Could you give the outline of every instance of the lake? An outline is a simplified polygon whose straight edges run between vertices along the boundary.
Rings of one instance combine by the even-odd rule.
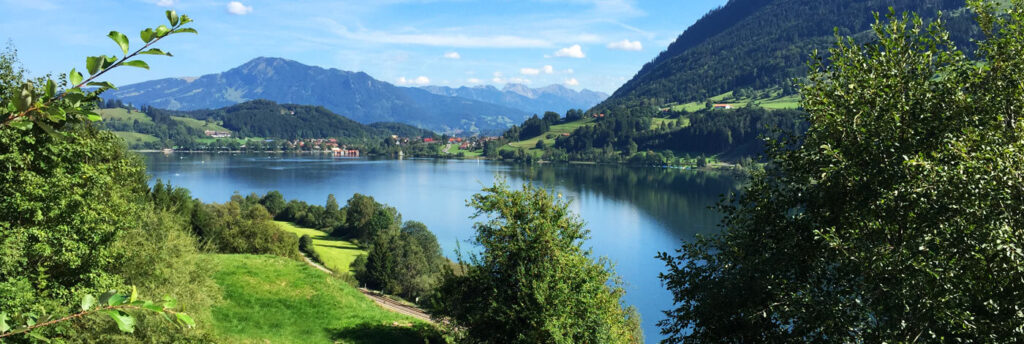
[[[717,202],[722,194],[736,190],[742,183],[741,179],[726,173],[603,165],[520,165],[478,160],[439,160],[427,159],[381,160],[357,159],[311,155],[247,154],[176,154],[145,153],[148,169],[154,180],[160,179],[191,190],[193,196],[207,202],[226,202],[235,191],[243,195],[278,190],[287,198],[323,205],[332,192],[342,204],[354,193],[362,193],[397,208],[404,219],[424,222],[436,235],[447,257],[453,258],[457,242],[461,242],[463,249],[469,248],[465,241],[473,235],[473,213],[465,201],[498,178],[503,178],[515,187],[529,182],[561,194],[572,201],[572,208],[586,223],[592,237],[587,243],[596,255],[606,256],[616,263],[615,270],[626,282],[625,302],[638,308],[641,314],[646,342],[653,343],[662,338],[655,324],[664,317],[661,311],[672,307],[671,294],[663,288],[657,275],[665,269],[663,263],[653,257],[660,251],[670,251],[678,248],[683,240],[692,240],[697,233],[715,233],[720,216],[708,208]]]

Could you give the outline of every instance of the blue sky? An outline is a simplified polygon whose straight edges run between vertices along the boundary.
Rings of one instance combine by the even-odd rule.
[[[174,9],[193,18],[199,35],[172,36],[158,45],[176,57],[146,56],[152,70],[118,70],[105,79],[119,85],[166,77],[194,76],[225,71],[258,56],[281,57],[312,65],[354,71],[364,71],[378,79],[400,85],[437,85],[454,86],[488,84],[500,87],[509,82],[524,83],[532,87],[561,84],[577,89],[586,88],[611,93],[672,42],[683,30],[708,11],[724,4],[726,0],[671,0],[645,1],[621,0],[366,0],[356,1],[298,0],[278,1],[256,0],[227,1],[197,0],[0,0],[0,39],[14,44],[26,69],[34,75],[65,72],[72,67],[84,68],[84,56],[121,53],[114,43],[105,36],[111,29],[123,32],[137,45],[139,29],[165,24],[164,9]]]

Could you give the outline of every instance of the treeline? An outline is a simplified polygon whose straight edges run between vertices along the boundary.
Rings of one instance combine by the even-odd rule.
[[[368,253],[357,258],[352,267],[355,277],[359,283],[369,288],[414,300],[431,294],[440,283],[445,273],[450,271],[448,259],[444,258],[439,244],[434,234],[422,223],[414,221],[403,222],[401,214],[393,207],[377,202],[373,197],[355,193],[342,208],[331,193],[323,206],[295,200],[285,202],[283,195],[276,191],[271,191],[258,200],[277,220],[291,222],[304,227],[319,229],[332,237],[347,240],[367,249]],[[315,256],[315,249],[306,249]]]

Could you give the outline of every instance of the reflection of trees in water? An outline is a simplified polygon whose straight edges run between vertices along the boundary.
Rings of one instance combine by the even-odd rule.
[[[670,228],[675,235],[685,238],[692,238],[695,234],[715,231],[721,217],[714,211],[708,208],[720,200],[721,196],[739,189],[743,179],[732,174],[712,171],[692,171],[657,168],[639,168],[611,165],[541,165],[514,169],[507,172],[512,176],[530,180],[546,185],[562,187],[573,192],[595,192],[609,198],[630,203]]]

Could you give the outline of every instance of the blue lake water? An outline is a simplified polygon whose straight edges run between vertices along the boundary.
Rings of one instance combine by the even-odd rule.
[[[662,338],[655,324],[664,317],[661,311],[672,307],[671,294],[663,288],[657,276],[665,266],[653,257],[660,251],[672,251],[699,233],[715,233],[720,216],[708,208],[719,200],[720,195],[736,190],[742,181],[728,174],[667,169],[601,165],[518,165],[476,160],[380,160],[333,158],[328,156],[264,154],[172,154],[146,153],[149,173],[154,177],[190,189],[193,196],[207,202],[226,202],[234,192],[245,194],[279,190],[287,198],[322,204],[332,192],[342,204],[354,193],[370,195],[380,202],[396,207],[404,219],[423,222],[435,233],[446,255],[453,259],[457,241],[467,250],[466,240],[473,235],[472,209],[466,207],[466,200],[499,177],[516,186],[529,182],[561,194],[573,202],[571,207],[586,223],[592,237],[587,243],[596,255],[605,256],[615,262],[616,271],[626,283],[625,302],[636,307],[641,314],[646,342],[653,343]]]

